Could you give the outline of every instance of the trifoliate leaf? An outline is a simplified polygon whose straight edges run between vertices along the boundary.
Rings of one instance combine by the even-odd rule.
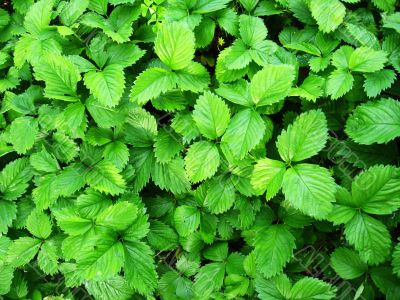
[[[361,260],[369,264],[377,264],[383,262],[390,253],[391,242],[389,232],[384,224],[377,220],[365,214],[358,212],[345,226],[344,234],[349,242],[359,253]]]
[[[254,246],[254,252],[256,259],[256,263],[260,272],[267,278],[274,276],[282,271],[282,270],[293,255],[293,251],[296,246],[294,237],[286,227],[282,225],[273,225],[262,231],[259,236],[255,239]]]
[[[307,164],[299,164],[285,171],[282,184],[283,191],[285,198],[291,206],[301,211],[305,214],[313,217],[317,219],[324,219],[331,212],[333,207],[332,203],[335,199],[335,183],[328,170],[317,165]]]
[[[237,113],[232,119],[229,124],[225,134],[222,138],[222,142],[227,144],[233,155],[238,158],[243,158],[248,152],[256,147],[263,137],[265,133],[266,127],[262,118],[258,113],[251,109],[244,109]]]
[[[265,66],[262,70],[256,73],[252,79],[250,87],[251,93],[252,98],[254,103],[258,106],[269,105],[276,103],[282,100],[287,96],[288,96],[295,76],[293,66],[281,64],[282,65],[269,65]]]
[[[332,253],[331,258],[331,262],[332,266],[336,272],[341,278],[351,280],[349,279],[354,279],[359,277],[367,271],[368,267],[360,258],[358,254],[354,251],[350,249],[344,248],[336,248],[336,250]]]
[[[179,70],[185,68],[192,60],[194,56],[195,44],[195,40],[193,32],[183,23],[172,22],[172,23],[163,24],[157,35],[155,42],[155,51],[159,58],[169,67],[174,70]]]
[[[278,136],[276,144],[280,155],[283,160],[287,162],[296,161],[302,161],[315,155],[323,149],[328,137],[328,131],[326,118],[323,112],[319,110],[313,110],[302,114],[285,130],[283,130],[280,136]]]
[[[213,143],[205,141],[201,141],[191,145],[191,147],[189,148],[185,158],[185,168],[189,178],[190,182],[196,183],[211,177],[213,175],[214,175],[218,168],[220,163],[220,158],[219,154],[218,149]]]
[[[378,144],[386,143],[400,135],[400,103],[392,99],[383,99],[378,101],[373,101],[362,104],[355,108],[346,123],[346,128],[345,130],[351,139],[360,144],[369,145],[375,143],[380,143]]]
[[[228,107],[223,100],[219,97],[209,92],[199,97],[195,104],[193,114],[193,118],[201,134],[207,138],[211,139],[215,139],[221,136],[225,131],[227,127],[230,120],[230,112]]]

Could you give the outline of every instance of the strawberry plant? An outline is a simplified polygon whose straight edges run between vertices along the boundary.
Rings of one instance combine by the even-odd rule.
[[[138,299],[258,299],[273,300],[362,299],[400,300],[400,177],[399,154],[400,120],[400,5],[394,0],[4,0],[0,5],[0,299],[88,299],[111,300]]]

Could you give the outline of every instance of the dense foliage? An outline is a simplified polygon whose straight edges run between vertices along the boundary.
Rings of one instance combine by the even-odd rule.
[[[400,135],[400,20],[399,3],[394,0],[4,0],[0,6],[0,90],[1,104],[0,127],[0,294],[6,299],[260,299],[294,300],[351,299],[400,299],[400,176],[398,143]]]

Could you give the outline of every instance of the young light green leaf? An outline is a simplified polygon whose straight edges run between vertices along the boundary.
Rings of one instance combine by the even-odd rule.
[[[13,121],[10,127],[10,134],[11,142],[16,152],[22,154],[26,153],[30,149],[32,148],[35,142],[37,136],[39,132],[39,128],[37,120],[38,119],[28,116],[18,118]]]
[[[189,178],[190,182],[196,183],[204,180],[209,178],[214,175],[218,168],[220,163],[220,158],[219,154],[218,149],[213,143],[206,141],[201,141],[193,144],[189,148],[185,158],[185,168]]]
[[[284,225],[272,225],[257,236],[254,243],[254,252],[256,259],[256,263],[260,272],[267,278],[274,276],[282,271],[282,270],[293,255],[293,251],[296,246],[294,237]]]
[[[244,158],[248,152],[256,147],[263,137],[265,133],[266,127],[262,118],[258,113],[251,109],[244,109],[237,113],[232,119],[229,124],[225,134],[222,138],[222,142],[227,144],[229,148],[234,156],[240,159]]]
[[[323,112],[319,110],[311,110],[300,115],[296,119],[286,130],[283,130],[280,136],[278,136],[276,144],[280,155],[283,160],[287,162],[296,161],[302,161],[315,155],[323,149],[326,143],[328,136],[328,131],[326,118]]]
[[[370,48],[364,47],[360,47],[355,50],[351,55],[349,61],[349,68],[351,71],[367,73],[372,73],[381,70],[384,66],[387,61],[387,52],[380,50],[374,50]]]
[[[175,227],[180,236],[184,237],[189,235],[197,229],[200,223],[200,214],[199,210],[195,207],[184,205],[182,206],[177,207],[174,213],[174,217]]]
[[[279,64],[281,65],[267,65],[260,71],[256,73],[252,79],[250,86],[251,95],[254,103],[258,106],[269,105],[276,103],[282,100],[287,96],[288,96],[294,79],[295,78],[294,69],[292,65]]]
[[[326,91],[327,89],[327,94],[330,95],[333,100],[340,98],[351,90],[353,86],[354,79],[353,75],[349,72],[345,70],[338,69],[334,71],[333,71],[329,77],[328,76]]]
[[[331,258],[331,262],[332,266],[336,272],[341,278],[351,280],[349,279],[354,279],[359,277],[367,271],[368,267],[360,258],[358,254],[354,251],[350,249],[344,248],[336,248],[334,252],[332,253]]]
[[[198,98],[194,107],[193,118],[198,128],[202,135],[210,139],[215,139],[221,136],[225,131],[227,127],[230,120],[230,112],[228,107],[223,100],[219,97],[209,92],[207,92]]]
[[[378,264],[384,261],[389,254],[390,253],[391,241],[389,232],[384,224],[377,220],[365,214],[358,212],[345,226],[344,234],[351,245],[353,245],[358,252],[360,257],[365,263],[372,264]]]
[[[107,66],[101,71],[90,71],[84,75],[84,80],[85,84],[90,90],[96,99],[103,105],[108,107],[112,107],[116,106],[119,102],[121,98],[124,91],[125,83],[123,68],[122,66],[116,64],[112,64]]]
[[[346,7],[338,0],[332,0],[328,1],[320,0],[310,0],[310,7],[311,13],[313,17],[317,22],[320,30],[326,33],[328,33],[336,30],[343,21],[346,13]]]
[[[30,156],[30,163],[36,170],[48,173],[52,173],[56,172],[61,169],[56,158],[52,155],[44,148],[39,152],[35,153]]]
[[[286,167],[284,163],[280,161],[274,160],[267,158],[263,158],[265,159],[258,160],[254,168],[251,179],[251,184],[256,191],[260,194],[262,194],[267,190],[266,198],[269,200],[277,194],[281,188],[284,174],[286,170]]]
[[[365,81],[363,86],[366,93],[369,98],[378,96],[381,92],[391,87],[392,85],[395,81],[396,77],[396,73],[392,70],[386,69],[384,69],[379,71],[365,75]]]
[[[386,143],[400,135],[400,103],[392,99],[382,99],[378,101],[373,101],[362,104],[355,108],[347,121],[345,130],[349,137],[359,144],[370,145],[374,143],[383,144],[381,143]]]
[[[195,40],[193,32],[183,23],[172,22],[174,23],[165,23],[159,31],[155,41],[155,51],[159,58],[169,67],[174,70],[179,70],[185,68],[192,60],[194,56],[195,46]]]
[[[37,237],[42,239],[46,239],[50,236],[52,229],[52,225],[49,216],[43,212],[34,209],[27,219],[26,224],[27,228],[29,232]]]
[[[135,205],[126,201],[121,201],[109,207],[103,211],[97,216],[96,220],[96,224],[106,227],[112,228],[113,230],[122,231],[128,228],[133,222],[137,218],[138,209]]]
[[[285,171],[282,184],[283,191],[285,198],[291,206],[301,211],[305,214],[313,217],[317,219],[322,219],[326,218],[333,208],[332,202],[335,200],[335,183],[328,170],[317,165],[307,164],[299,164]]]

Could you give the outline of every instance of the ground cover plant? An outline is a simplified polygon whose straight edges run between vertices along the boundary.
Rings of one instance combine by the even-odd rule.
[[[400,299],[400,176],[398,145],[400,133],[400,5],[395,0],[5,0],[0,3],[0,299],[275,299],[279,300],[366,299]]]

